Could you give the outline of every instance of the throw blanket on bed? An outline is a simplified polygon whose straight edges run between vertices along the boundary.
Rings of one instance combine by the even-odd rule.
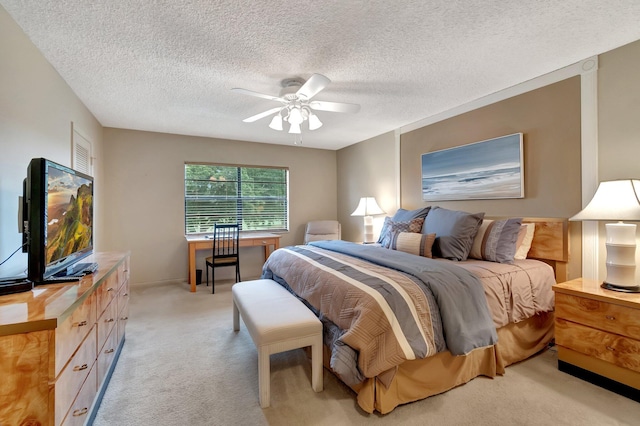
[[[465,354],[476,348],[496,344],[497,336],[486,302],[482,285],[475,276],[452,263],[439,262],[401,252],[340,241],[322,241],[306,246],[297,246],[280,249],[271,254],[263,268],[263,277],[283,281],[322,316],[344,331],[338,339],[356,351],[359,371],[366,377],[374,377],[395,367],[406,360],[428,357],[443,349],[442,339],[446,340],[446,347],[455,355]]]

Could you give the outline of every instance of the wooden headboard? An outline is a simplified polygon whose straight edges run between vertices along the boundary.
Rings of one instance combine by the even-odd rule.
[[[568,277],[569,247],[569,228],[567,219],[559,218],[523,218],[523,223],[535,223],[536,226],[531,248],[527,257],[540,260],[549,264],[554,268],[557,282],[562,282],[567,281]]]
[[[543,261],[553,267],[555,272],[557,282],[563,282],[568,280],[569,244],[569,231],[568,220],[564,218],[546,218],[524,217],[522,223],[534,223],[536,227],[531,247],[527,257]]]

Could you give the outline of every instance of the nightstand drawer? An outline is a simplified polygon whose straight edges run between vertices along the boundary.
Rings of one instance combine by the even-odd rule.
[[[556,293],[555,305],[556,317],[570,320],[570,321],[583,324],[603,330],[640,340],[640,310],[609,303],[597,300],[579,297],[560,293]]]
[[[627,369],[640,372],[640,341],[571,322],[560,318],[556,318],[555,334],[556,344]]]

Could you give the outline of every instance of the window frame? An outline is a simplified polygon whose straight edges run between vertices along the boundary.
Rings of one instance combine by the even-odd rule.
[[[289,231],[290,219],[289,206],[290,188],[289,167],[238,164],[201,162],[184,162],[184,228],[185,236],[194,236],[212,233],[214,229],[203,231],[193,231],[189,232],[189,220],[190,215],[188,203],[191,200],[199,199],[199,197],[188,195],[188,182],[198,182],[198,179],[187,179],[187,168],[189,165],[204,166],[216,166],[236,169],[237,183],[235,214],[241,227],[241,232],[272,232],[276,233]],[[269,228],[243,229],[245,223],[242,204],[243,200],[252,200],[248,194],[242,195],[242,169],[276,169],[284,172],[284,181],[285,191],[284,200],[285,206],[283,210],[285,226],[281,228]],[[215,216],[210,214],[211,222],[216,223]],[[208,195],[204,197],[216,197]],[[273,184],[278,185],[278,183]]]

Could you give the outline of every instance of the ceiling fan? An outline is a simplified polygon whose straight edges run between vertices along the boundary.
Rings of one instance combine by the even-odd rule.
[[[321,74],[314,74],[306,81],[299,78],[289,78],[281,81],[282,88],[278,97],[240,88],[232,88],[234,92],[280,102],[282,105],[244,119],[243,122],[253,122],[276,113],[268,127],[273,129],[283,131],[283,121],[290,123],[289,133],[301,134],[301,124],[308,120],[309,130],[316,130],[323,124],[313,111],[347,112],[354,113],[359,111],[361,105],[355,104],[310,100],[332,81]]]

